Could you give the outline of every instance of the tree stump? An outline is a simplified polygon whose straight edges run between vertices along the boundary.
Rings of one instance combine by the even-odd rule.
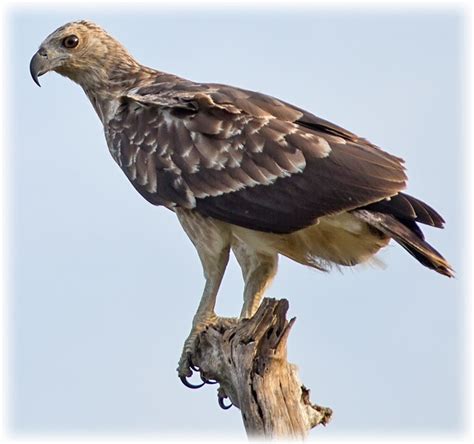
[[[232,405],[240,409],[247,435],[256,438],[291,438],[303,439],[310,429],[319,424],[327,425],[333,410],[310,403],[309,391],[298,379],[296,366],[287,362],[287,340],[295,318],[287,322],[288,301],[265,298],[253,318],[239,321],[224,319],[217,324],[208,328],[200,334],[195,351],[192,358],[194,365],[198,367],[204,382],[213,380],[219,383],[218,398],[221,407],[226,408]],[[226,406],[226,397],[231,403]]]

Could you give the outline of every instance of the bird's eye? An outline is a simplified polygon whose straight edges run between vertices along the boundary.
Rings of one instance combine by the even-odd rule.
[[[62,43],[64,47],[70,49],[74,48],[78,45],[79,41],[78,37],[74,35],[70,35],[70,36],[64,38]]]

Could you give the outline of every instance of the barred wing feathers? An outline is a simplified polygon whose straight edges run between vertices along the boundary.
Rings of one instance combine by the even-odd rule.
[[[106,135],[111,153],[137,190],[153,204],[194,209],[202,214],[251,229],[279,233],[288,233],[312,224],[319,217],[361,207],[395,195],[404,188],[406,178],[401,160],[347,131],[300,109],[269,96],[223,85],[195,83],[172,77],[166,81],[135,89],[123,97],[115,115],[106,128]]]

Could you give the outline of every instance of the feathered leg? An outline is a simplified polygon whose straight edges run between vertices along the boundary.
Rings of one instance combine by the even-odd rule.
[[[196,248],[201,261],[206,282],[200,303],[193,319],[191,332],[185,342],[178,366],[178,374],[182,379],[192,375],[191,364],[191,358],[197,336],[209,325],[215,322],[217,318],[214,310],[218,291],[228,262],[231,237],[230,229],[228,225],[210,218],[206,218],[187,210],[177,210],[176,213],[181,224]]]
[[[277,271],[278,254],[268,254],[257,251],[253,249],[246,244],[235,239],[231,247],[241,268],[243,277],[245,283],[244,294],[244,303],[241,311],[240,318],[250,318],[257,311],[266,289],[270,284]]]

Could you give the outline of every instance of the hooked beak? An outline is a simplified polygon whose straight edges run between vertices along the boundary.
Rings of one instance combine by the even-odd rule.
[[[50,64],[47,53],[44,49],[40,48],[33,56],[30,62],[30,72],[33,79],[35,83],[39,86],[41,86],[39,82],[38,77],[48,72],[50,68]]]

